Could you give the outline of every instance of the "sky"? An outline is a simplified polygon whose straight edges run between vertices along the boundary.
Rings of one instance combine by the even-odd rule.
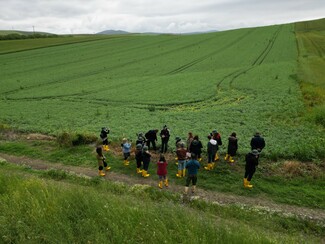
[[[106,30],[122,30],[130,32],[146,32],[179,33],[198,32],[216,30],[220,31],[232,29],[290,23],[300,21],[317,19],[325,17],[325,0],[0,0],[0,30],[15,30],[47,32],[57,34],[91,34]]]

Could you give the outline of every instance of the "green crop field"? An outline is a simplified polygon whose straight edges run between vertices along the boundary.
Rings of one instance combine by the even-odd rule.
[[[134,139],[137,132],[169,125],[172,137],[180,136],[185,139],[188,131],[198,134],[205,144],[207,134],[214,129],[220,131],[225,141],[231,132],[236,131],[239,138],[239,153],[246,153],[249,149],[250,138],[256,130],[260,131],[266,140],[265,156],[274,159],[282,158],[306,160],[325,159],[325,139],[324,126],[308,118],[304,94],[299,81],[300,71],[295,25],[288,24],[256,28],[252,28],[196,35],[159,35],[87,36],[32,40],[1,41],[0,46],[0,123],[11,125],[23,131],[30,131],[56,135],[62,131],[99,134],[101,126],[110,126],[112,140],[118,140],[125,136]],[[320,25],[320,40],[324,40],[324,25]],[[318,50],[325,51],[321,41]]]

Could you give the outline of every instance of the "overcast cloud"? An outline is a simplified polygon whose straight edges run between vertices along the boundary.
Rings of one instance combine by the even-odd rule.
[[[325,0],[194,0],[87,0],[0,0],[0,30],[17,30],[32,31],[34,25],[35,31],[40,31],[61,34],[94,33],[109,29],[133,32],[160,32],[179,33],[216,30],[222,30],[287,23],[299,21],[316,19],[325,17]]]

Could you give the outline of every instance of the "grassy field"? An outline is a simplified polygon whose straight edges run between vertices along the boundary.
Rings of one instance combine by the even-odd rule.
[[[214,171],[199,170],[198,189],[250,200],[269,202],[278,206],[322,212],[325,208],[324,181],[325,135],[323,119],[324,105],[324,20],[293,24],[244,29],[197,35],[172,35],[74,36],[30,40],[0,41],[0,153],[24,157],[29,160],[42,160],[51,165],[59,163],[73,168],[81,167],[97,173],[97,165],[94,154],[95,144],[72,146],[59,140],[62,135],[68,135],[67,142],[78,135],[91,138],[98,137],[102,125],[111,127],[111,151],[106,155],[114,173],[129,177],[130,181],[142,178],[136,174],[133,156],[129,167],[124,166],[119,144],[122,137],[134,139],[137,132],[168,125],[171,131],[171,148],[176,136],[186,137],[188,131],[198,134],[206,146],[208,133],[215,129],[221,132],[225,144],[220,150],[221,156],[225,154],[227,137],[234,130],[239,138],[239,149],[235,165],[229,165],[221,159]],[[322,243],[325,235],[324,223],[292,215],[241,207],[240,203],[220,205],[198,199],[187,203],[182,202],[180,194],[170,191],[163,191],[144,185],[129,186],[106,181],[98,177],[87,178],[69,174],[61,170],[35,171],[25,165],[20,167],[1,161],[0,169],[0,242],[9,243],[62,243],[158,243],[212,243]],[[249,141],[256,130],[260,130],[268,145],[263,152],[258,169],[252,181],[254,188],[249,191],[243,188],[244,156],[250,150]],[[168,155],[168,175],[171,186],[184,186],[184,179],[177,179],[173,153]],[[30,139],[30,132],[57,136],[52,140]],[[150,180],[158,180],[154,163],[159,155],[155,154],[149,168]]]
[[[178,196],[140,185],[131,187],[121,184],[116,184],[96,178],[90,179],[53,171],[38,172],[22,167],[13,166],[2,162],[0,172],[0,208],[1,212],[0,225],[0,240],[4,243],[51,243],[55,242],[64,243],[157,243],[158,241],[168,243],[211,243],[211,241],[221,243],[237,243],[240,239],[240,243],[295,243],[299,242],[310,243],[321,242],[324,232],[324,228],[308,220],[300,220],[293,217],[287,217],[242,209],[235,206],[221,206],[204,203],[199,200],[183,205]]]
[[[325,61],[324,57],[325,55],[325,28],[324,30],[325,22],[325,18],[315,22],[314,21],[297,23],[296,26],[296,30],[298,43],[299,57],[299,78],[302,90],[309,113],[309,117],[318,124],[319,124],[325,127]]]
[[[25,131],[35,131],[55,135],[63,131],[98,134],[101,126],[110,126],[112,140],[119,140],[124,136],[134,139],[137,132],[162,127],[165,123],[170,127],[172,138],[179,136],[185,138],[188,131],[193,131],[206,141],[206,135],[214,129],[220,130],[225,142],[227,137],[233,130],[237,132],[240,142],[239,152],[246,153],[249,149],[250,138],[256,130],[261,131],[267,142],[265,156],[271,159],[285,158],[290,159],[311,160],[324,158],[324,128],[305,118],[305,104],[298,80],[296,37],[294,33],[295,28],[293,24],[258,28],[244,29],[190,36],[172,35],[143,36],[137,35],[106,37],[88,36],[57,39],[25,40],[2,42],[1,49],[0,72],[1,78],[0,106],[1,112],[0,121]],[[61,43],[49,43],[61,39]]]

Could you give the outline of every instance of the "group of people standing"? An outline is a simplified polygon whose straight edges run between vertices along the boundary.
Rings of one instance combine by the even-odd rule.
[[[193,133],[189,132],[185,143],[180,137],[176,137],[175,150],[178,169],[176,176],[179,178],[186,177],[186,169],[188,174],[186,180],[185,193],[188,192],[189,185],[192,181],[192,192],[195,192],[197,178],[197,174],[202,158],[202,152],[203,146],[197,135],[193,136]],[[159,131],[158,129],[152,129],[145,133],[138,133],[137,136],[135,149],[134,153],[137,167],[136,172],[142,175],[142,177],[149,177],[148,170],[151,159],[150,149],[156,151],[157,147],[156,143],[158,139],[157,135]],[[246,161],[244,179],[244,188],[253,188],[250,182],[258,164],[259,155],[265,146],[265,139],[257,132],[251,140],[251,151],[245,157]],[[158,188],[168,187],[167,168],[168,164],[163,153],[167,153],[170,136],[170,132],[166,124],[160,132],[161,143],[159,159],[157,163],[157,174],[159,178]],[[208,136],[207,151],[207,156],[208,162],[204,169],[209,171],[214,169],[217,160],[219,160],[218,150],[222,143],[221,135],[217,130],[213,130]],[[103,127],[100,136],[102,140],[103,146],[96,149],[99,168],[99,175],[104,176],[103,170],[105,166],[106,171],[110,169],[105,161],[102,150],[109,151],[107,137],[109,132],[109,128]],[[234,131],[228,138],[228,144],[226,156],[223,159],[231,164],[235,162],[234,157],[238,149],[238,140]],[[131,142],[124,137],[121,144],[124,160],[124,165],[129,165],[129,158],[131,155]]]

